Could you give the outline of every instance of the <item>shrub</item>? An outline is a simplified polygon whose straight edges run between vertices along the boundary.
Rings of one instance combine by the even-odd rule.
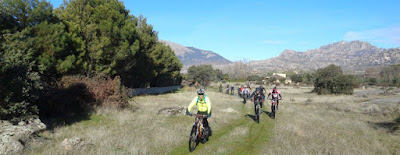
[[[259,81],[263,79],[259,76],[257,75],[256,75],[251,75],[247,77],[247,81]]]
[[[371,85],[376,85],[377,83],[377,79],[375,78],[370,78],[368,82],[370,86]]]
[[[321,95],[322,94],[353,94],[353,86],[355,82],[354,81],[355,77],[350,75],[343,75],[343,73],[340,67],[334,65],[330,65],[325,68],[319,69],[318,69],[315,74],[314,84],[314,88],[313,92],[316,92]]]
[[[187,77],[186,75],[187,79],[188,80],[200,82],[204,82],[218,80],[223,80],[225,75],[223,74],[221,70],[217,69],[215,71],[211,65],[204,65],[194,66],[194,65],[188,68]]]
[[[2,54],[0,50],[0,119],[10,120],[14,123],[29,117],[35,116],[38,112],[37,106],[35,104],[42,89],[43,89],[43,85],[40,79],[39,73],[32,70],[33,66],[30,50],[13,49]]]
[[[295,74],[291,76],[290,77],[290,78],[293,82],[298,83],[303,82],[303,78],[301,74]]]
[[[51,91],[47,95],[43,97],[41,101],[40,108],[41,116],[47,117],[52,116],[66,116],[83,115],[87,115],[94,111],[96,107],[100,107],[121,108],[127,107],[127,97],[125,89],[121,84],[121,80],[118,76],[113,79],[107,76],[99,76],[91,78],[86,77],[82,76],[64,76],[60,81],[57,89]]]

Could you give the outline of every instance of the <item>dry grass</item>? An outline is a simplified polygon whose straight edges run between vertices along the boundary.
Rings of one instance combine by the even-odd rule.
[[[397,123],[393,121],[399,117],[399,103],[393,103],[398,96],[394,95],[387,95],[383,96],[378,93],[369,93],[367,97],[357,94],[366,90],[358,90],[353,96],[337,95],[320,96],[310,93],[311,88],[280,87],[284,99],[281,103],[275,121],[263,113],[261,123],[257,124],[245,114],[254,114],[252,104],[243,105],[240,98],[212,91],[207,91],[213,106],[213,116],[209,120],[214,133],[209,142],[196,148],[194,154],[400,154],[400,134],[398,128],[400,119]],[[120,111],[105,109],[98,109],[96,115],[92,115],[89,120],[85,120],[71,125],[57,128],[53,131],[47,131],[40,134],[43,140],[39,141],[22,154],[163,154],[167,153],[174,154],[188,154],[187,143],[192,121],[195,119],[181,114],[169,116],[158,113],[161,109],[177,107],[186,107],[196,94],[194,88],[186,87],[178,92],[163,95],[134,97],[129,103],[135,108]],[[63,139],[72,137],[80,137],[88,144],[82,149],[71,151],[65,151],[60,145]],[[268,107],[263,109],[269,111]]]
[[[182,113],[176,115],[170,116],[158,114],[158,110],[169,107],[187,107],[191,100],[197,95],[194,89],[190,88],[186,88],[178,92],[164,95],[148,96],[141,96],[133,98],[130,103],[137,109],[120,111],[107,109],[98,109],[96,115],[92,115],[89,120],[83,121],[67,126],[57,128],[53,131],[47,131],[39,135],[47,139],[33,145],[29,150],[25,150],[24,154],[159,154],[169,152],[175,148],[187,143],[193,117],[186,116]],[[243,116],[233,113],[236,111],[241,111],[241,106],[232,106],[233,103],[240,104],[240,99],[226,95],[214,92],[208,92],[213,106],[213,116],[208,120],[215,132]],[[60,145],[63,140],[72,137],[79,137],[87,143],[86,147],[73,151],[65,151]],[[192,113],[196,113],[196,108],[194,108]]]
[[[368,96],[367,102],[363,102],[365,97],[355,95],[351,96],[343,95],[337,95],[319,96],[315,94],[310,94],[311,89],[291,89],[283,91],[283,97],[294,99],[285,100],[280,108],[275,125],[273,136],[271,140],[262,152],[269,154],[400,154],[400,135],[398,131],[394,132],[382,125],[383,122],[392,122],[395,118],[400,116],[398,111],[400,106],[398,102],[373,102],[377,98],[383,98],[378,94],[372,94]],[[384,96],[390,101],[390,98],[398,98],[398,95]],[[371,111],[371,107],[376,108]],[[393,109],[390,113],[388,109]],[[365,90],[355,90],[358,91],[367,91]]]

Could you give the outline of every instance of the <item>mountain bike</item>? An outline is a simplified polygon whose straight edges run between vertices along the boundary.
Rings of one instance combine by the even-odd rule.
[[[194,116],[195,117],[195,121],[193,122],[192,129],[190,134],[189,143],[189,150],[190,152],[194,151],[199,142],[203,142],[208,141],[209,136],[207,132],[205,132],[205,129],[203,125],[203,118],[205,118],[208,116],[206,115],[199,114],[195,115],[190,114],[190,116]]]
[[[259,123],[261,111],[260,105],[261,103],[260,104],[260,100],[258,97],[255,101],[254,99],[255,109],[255,116],[257,123]]]
[[[273,99],[271,99],[272,103],[271,108],[271,115],[273,119],[275,119],[275,115],[278,109],[277,108],[277,102],[278,100],[282,100],[283,99],[278,99],[277,97]]]
[[[248,93],[247,92],[243,92],[242,97],[244,101],[243,102],[245,105],[246,103],[246,99],[248,95],[247,96]]]

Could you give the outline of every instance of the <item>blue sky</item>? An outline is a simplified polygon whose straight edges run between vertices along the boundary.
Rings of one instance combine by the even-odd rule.
[[[400,47],[400,0],[387,1],[365,0],[344,1],[340,0],[330,1],[293,1],[279,0],[269,1],[247,0],[200,0],[124,0],[125,6],[134,16],[143,15],[159,34],[159,39],[171,41],[180,44],[213,51],[232,61],[247,59],[254,60],[262,60],[277,56],[285,49],[300,51],[318,48],[323,45],[343,40],[347,41],[356,40],[368,41],[374,46],[385,48]],[[54,7],[58,7],[63,0],[50,0]]]

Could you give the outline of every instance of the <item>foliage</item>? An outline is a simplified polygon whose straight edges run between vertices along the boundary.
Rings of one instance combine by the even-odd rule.
[[[284,84],[286,79],[287,78],[283,78],[279,80],[280,82],[280,83]]]
[[[369,78],[368,83],[369,81],[369,85],[376,85],[377,83],[377,79],[375,78]]]
[[[290,76],[290,78],[293,82],[298,83],[304,82],[303,81],[303,76],[300,74],[292,74],[294,75]]]
[[[394,65],[386,67],[385,67],[381,70],[379,74],[381,79],[381,83],[388,84],[386,85],[393,86],[400,86],[400,66],[398,65]]]
[[[64,76],[59,83],[58,88],[54,89],[50,91],[40,99],[39,107],[41,116],[47,117],[64,116],[69,116],[90,114],[94,109],[96,107],[110,107],[119,109],[122,108],[127,107],[127,94],[125,88],[121,84],[120,78],[115,76],[114,80],[107,76],[98,76],[90,78],[83,76]],[[65,98],[70,98],[66,101]]]
[[[251,75],[247,77],[247,80],[250,81],[261,81],[262,79],[263,78],[257,75]]]
[[[200,82],[205,82],[217,80],[223,80],[224,77],[222,71],[218,69],[214,70],[212,66],[210,65],[202,65],[194,66],[194,65],[188,68],[187,77],[188,80]]]
[[[62,93],[67,91],[52,91],[59,88],[57,84],[62,77],[70,75],[85,76],[89,78],[104,75],[113,79],[117,78],[121,83],[128,87],[167,86],[180,84],[182,77],[180,73],[182,66],[172,49],[163,43],[159,42],[157,32],[153,30],[153,26],[148,24],[146,18],[132,16],[121,2],[117,0],[82,0],[64,1],[63,5],[54,10],[50,2],[35,0],[1,0],[0,5],[0,111],[1,119],[19,119],[26,116],[30,116],[38,113],[37,108],[39,104],[38,98],[46,96],[55,92]],[[217,77],[223,77],[222,71]],[[81,89],[82,85],[75,87]],[[84,95],[81,100],[85,100]],[[87,92],[83,89],[83,93]]]
[[[66,22],[68,26],[68,30],[71,34],[71,38],[75,45],[77,53],[75,56],[76,68],[79,68],[78,72],[83,75],[90,75],[103,74],[111,76],[120,75],[123,83],[127,86],[132,87],[163,86],[175,85],[180,83],[182,78],[179,73],[182,65],[177,58],[171,48],[162,43],[158,42],[157,32],[153,30],[153,26],[146,23],[147,19],[141,16],[137,17],[128,14],[129,12],[122,3],[116,0],[76,0],[66,4],[57,11],[61,19]]]
[[[390,65],[392,66],[379,67],[373,68],[369,68],[365,70],[365,74],[363,76],[364,81],[363,79],[364,84],[372,85],[391,86],[400,86],[400,65]]]
[[[272,83],[276,82],[277,79],[275,77],[271,77],[269,80],[270,83]]]
[[[40,95],[44,85],[42,80],[44,76],[51,74],[53,68],[50,66],[56,66],[52,60],[57,54],[59,45],[57,40],[50,40],[43,42],[45,39],[49,39],[57,33],[62,37],[62,30],[58,31],[54,31],[58,25],[56,20],[52,15],[52,7],[48,2],[42,1],[20,1],[6,0],[0,2],[1,14],[0,33],[2,37],[0,40],[0,99],[0,118],[14,121],[18,121],[27,117],[31,117],[37,114],[38,110],[35,104]],[[44,56],[48,58],[48,61],[43,61]],[[54,51],[49,52],[50,49]]]
[[[314,85],[314,90],[312,91],[316,92],[321,95],[322,94],[353,94],[353,88],[355,77],[350,75],[343,75],[343,73],[340,67],[334,65],[330,65],[326,67],[321,69],[318,69],[315,74]]]

